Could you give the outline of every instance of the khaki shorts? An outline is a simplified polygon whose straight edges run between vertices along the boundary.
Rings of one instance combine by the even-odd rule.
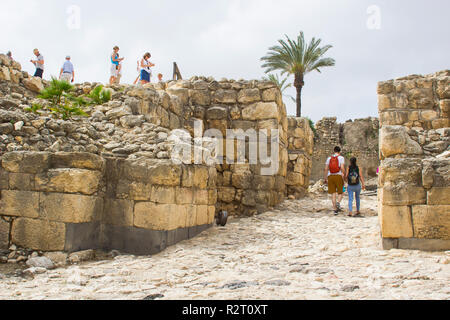
[[[331,194],[337,193],[339,194],[343,194],[344,183],[343,179],[341,175],[330,175],[328,178],[328,193]]]
[[[72,74],[67,73],[63,73],[61,76],[61,80],[66,81],[70,83],[72,79]]]

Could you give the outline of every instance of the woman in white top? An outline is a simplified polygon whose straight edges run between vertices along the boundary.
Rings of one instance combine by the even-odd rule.
[[[140,63],[141,71],[141,84],[145,84],[150,82],[151,72],[151,67],[155,66],[156,65],[147,60],[151,57],[151,54],[147,52],[147,53],[144,54],[143,58]]]

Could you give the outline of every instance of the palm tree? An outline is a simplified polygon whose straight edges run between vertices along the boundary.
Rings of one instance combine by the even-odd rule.
[[[266,73],[277,70],[281,71],[281,74],[293,74],[295,78],[293,84],[297,91],[296,104],[297,102],[297,117],[301,117],[301,92],[304,85],[304,77],[307,73],[315,70],[319,72],[321,67],[335,66],[335,60],[331,58],[323,58],[323,55],[333,46],[329,45],[319,47],[322,39],[315,39],[314,36],[308,45],[305,41],[303,32],[300,32],[297,41],[291,39],[286,35],[286,41],[282,40],[278,41],[280,45],[270,47],[267,55],[260,59],[265,62],[261,67],[266,68]]]
[[[295,100],[292,96],[285,94],[284,93],[286,89],[292,86],[292,84],[290,83],[285,83],[288,81],[288,77],[287,76],[281,80],[278,74],[269,74],[268,77],[263,77],[263,80],[270,81],[276,84],[277,86],[280,90],[283,96],[289,97],[289,98],[295,102]]]

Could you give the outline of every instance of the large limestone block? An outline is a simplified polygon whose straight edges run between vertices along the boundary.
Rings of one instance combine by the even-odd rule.
[[[35,175],[33,174],[19,173],[9,173],[9,189],[13,190],[28,191],[35,191]],[[8,190],[8,187],[4,188]]]
[[[208,190],[200,189],[196,189],[194,193],[194,204],[199,205],[208,205],[209,203],[209,192]]]
[[[277,88],[269,88],[271,89],[264,90],[262,93],[262,100],[266,102],[275,102],[279,105],[282,105],[282,95],[279,89]]]
[[[211,98],[209,90],[189,90],[189,94],[191,102],[192,105],[196,105],[205,106],[210,105],[211,101]]]
[[[439,239],[450,240],[450,205],[443,205],[433,206],[427,205],[429,206],[413,206],[412,211],[414,227],[414,237],[420,238],[431,239]]]
[[[176,186],[180,185],[182,170],[181,166],[175,164],[170,160],[143,160],[141,161],[126,161],[123,168],[124,170],[123,174],[128,177],[131,181],[144,182],[155,185]]]
[[[290,186],[303,186],[305,183],[305,178],[303,174],[294,172],[288,172],[287,176],[286,177],[286,184]]]
[[[406,111],[384,111],[379,113],[380,117],[380,123],[383,125],[403,125],[407,123],[409,119],[410,112]]]
[[[21,71],[10,68],[10,77],[12,82],[16,84],[19,84],[21,80],[22,78],[23,80],[23,76]]]
[[[44,88],[41,78],[37,77],[33,77],[29,78],[23,79],[23,83],[26,88],[36,93],[40,93]]]
[[[158,204],[150,202],[140,202],[135,204],[134,217],[134,225],[137,227],[152,230],[174,230],[179,228],[183,228],[186,226],[186,222],[188,218],[188,208],[192,207],[188,205],[162,204]]]
[[[39,193],[37,192],[23,191],[3,190],[1,191],[0,210],[1,215],[9,216],[24,217],[35,218],[39,217]]]
[[[114,199],[106,198],[104,202],[104,208],[102,216],[102,222],[106,224],[118,226],[133,226],[134,201],[121,199]]]
[[[428,191],[427,196],[427,204],[430,205],[450,205],[450,186],[448,187],[435,187]]]
[[[11,81],[11,78],[9,68],[5,66],[1,66],[0,69],[0,81]]]
[[[237,92],[234,90],[226,90],[220,89],[216,91],[215,91],[213,95],[213,102],[215,103],[234,104],[237,102]]]
[[[420,159],[394,159],[391,158],[383,160],[380,170],[379,180],[380,182],[380,186],[389,185],[397,186],[400,183],[404,183],[410,185],[417,186],[421,186],[422,176],[422,163]]]
[[[46,220],[69,223],[85,223],[100,220],[103,209],[103,200],[100,198],[92,196],[86,196],[73,194],[51,193],[40,193],[40,206],[41,210],[40,217]]]
[[[247,104],[257,102],[261,100],[261,95],[259,89],[255,88],[251,89],[243,89],[239,91],[238,98],[238,102],[242,104]]]
[[[5,221],[0,217],[0,250],[4,250],[9,248],[9,244],[10,228],[10,223]]]
[[[197,205],[196,221],[196,225],[200,226],[209,224],[210,219],[209,216],[210,211],[207,205],[199,205],[198,207]]]
[[[81,193],[87,195],[91,195],[97,192],[102,178],[102,173],[98,171],[87,170],[83,169],[70,169],[52,169],[47,172],[36,176],[35,184],[36,190],[47,192],[76,193]]]
[[[187,205],[185,206],[186,214],[186,226],[187,228],[196,226],[197,224],[197,206],[191,205]]]
[[[383,126],[380,133],[380,150],[385,158],[400,154],[411,155],[419,155],[423,154],[423,150],[417,142],[411,139],[407,132],[405,127],[401,126]]]
[[[187,188],[177,187],[176,192],[176,196],[175,194],[177,204],[193,204],[194,190],[193,188]]]
[[[222,202],[228,203],[232,203],[235,198],[236,192],[235,188],[231,187],[219,187],[218,190],[218,200]]]
[[[278,120],[280,116],[278,112],[278,105],[274,102],[261,102],[259,103],[253,104],[247,107],[242,110],[242,118],[245,120],[257,120],[274,119]]]
[[[378,108],[379,112],[385,111],[387,110],[394,109],[396,106],[396,101],[394,96],[390,95],[387,95],[382,94],[378,95]]]
[[[394,85],[394,81],[392,80],[388,80],[390,81],[386,81],[380,82],[378,83],[377,92],[379,95],[384,94],[389,94],[393,93],[395,88]]]
[[[12,237],[12,243],[18,246],[34,250],[51,251],[63,251],[65,246],[65,242],[66,228],[64,223],[48,221],[49,220],[43,220],[23,218],[18,218],[13,222],[11,235]]]
[[[208,179],[209,171],[207,167],[197,166],[196,166],[194,170],[194,174],[193,187],[199,188],[202,189],[206,189],[208,185]]]
[[[2,164],[3,168],[10,172],[21,173],[39,173],[48,169],[49,165],[49,153],[45,152],[11,152],[3,155],[2,160]]]
[[[427,195],[426,190],[422,187],[413,186],[404,184],[397,185],[385,185],[382,189],[381,199],[383,204],[386,205],[399,206],[406,205],[421,204],[425,204],[427,200]]]
[[[188,105],[189,101],[189,90],[185,88],[181,88],[171,87],[167,89],[166,88],[167,93],[177,96],[180,100],[181,105],[184,106]]]
[[[123,193],[127,194],[128,192],[130,199],[131,199],[139,201],[146,201],[150,200],[152,191],[152,185],[147,183],[138,182],[132,181],[134,182],[128,183],[130,182],[120,183],[116,191],[119,194],[121,194],[123,190]],[[129,189],[125,189],[128,185]],[[122,187],[123,185],[124,189],[122,190],[121,186]]]
[[[175,190],[177,190],[173,187],[169,187],[155,186],[152,189],[150,201],[157,203],[168,204],[173,204],[176,202],[175,197]]]
[[[413,228],[412,224],[410,208],[407,206],[392,206],[382,205],[380,211],[380,218],[382,237],[385,238],[408,238],[413,237]]]
[[[450,99],[450,77],[447,76],[442,79],[440,79],[437,81],[437,85],[436,92],[438,95],[440,99]]]
[[[227,107],[221,106],[215,106],[207,109],[206,114],[206,119],[211,120],[224,120],[228,119],[228,111]]]

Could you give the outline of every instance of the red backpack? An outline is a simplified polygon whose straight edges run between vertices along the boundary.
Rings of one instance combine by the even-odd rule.
[[[335,174],[340,172],[339,159],[339,157],[337,156],[332,156],[329,163],[329,169],[331,174]]]

